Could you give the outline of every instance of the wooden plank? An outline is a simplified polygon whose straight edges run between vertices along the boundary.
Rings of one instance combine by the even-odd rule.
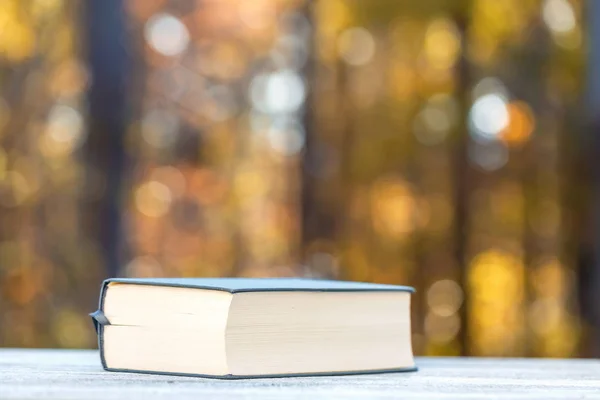
[[[0,400],[17,399],[165,399],[169,398],[265,399],[281,398],[292,399],[322,398],[333,399],[386,399],[391,398],[414,399],[484,399],[502,397],[514,399],[600,399],[600,361],[592,360],[498,359],[470,358],[418,358],[420,372],[406,373],[328,377],[237,380],[232,381],[155,375],[106,372],[101,369],[97,351],[80,350],[0,349]]]

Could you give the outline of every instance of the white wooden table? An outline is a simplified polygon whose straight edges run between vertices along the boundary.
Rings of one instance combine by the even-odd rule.
[[[494,359],[459,358],[418,358],[419,372],[406,373],[305,378],[291,378],[236,380],[216,380],[199,378],[107,372],[101,368],[97,351],[87,350],[54,350],[0,349],[0,399],[193,399],[313,399],[319,398],[336,399],[488,399],[497,398],[530,399],[600,399],[600,361],[592,360]]]

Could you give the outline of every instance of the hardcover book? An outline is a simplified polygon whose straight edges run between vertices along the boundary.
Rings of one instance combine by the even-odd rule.
[[[278,278],[212,278],[150,278],[145,279],[110,279],[103,282],[98,309],[92,316],[97,331],[102,365],[106,370],[233,378],[277,376],[367,373],[390,371],[416,371],[411,345],[410,300],[413,289],[405,286],[322,280]]]

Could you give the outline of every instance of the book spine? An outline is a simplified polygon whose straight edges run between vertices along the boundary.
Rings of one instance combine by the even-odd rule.
[[[110,325],[110,322],[106,316],[103,311],[103,307],[106,290],[110,280],[106,280],[102,283],[98,309],[94,312],[89,314],[92,320],[98,339],[98,345],[100,356],[101,363],[104,369],[107,369],[107,367],[104,355],[103,330],[104,326]]]

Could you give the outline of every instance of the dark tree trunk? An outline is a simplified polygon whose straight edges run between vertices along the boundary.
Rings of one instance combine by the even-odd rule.
[[[302,184],[301,203],[301,216],[302,220],[301,227],[302,232],[301,243],[301,257],[303,262],[306,262],[306,253],[307,248],[319,235],[318,218],[316,218],[316,212],[317,202],[315,198],[316,184],[316,180],[314,172],[315,152],[314,111],[312,101],[311,101],[314,96],[314,78],[315,72],[314,47],[314,38],[313,34],[314,28],[311,27],[311,33],[309,45],[312,47],[307,50],[308,56],[303,72],[304,77],[306,81],[308,93],[303,116],[303,125],[305,132],[305,145],[302,157],[301,180]],[[310,21],[312,18],[312,2],[308,2],[304,7],[304,14]]]
[[[597,358],[600,354],[600,181],[600,141],[598,135],[600,127],[600,64],[600,2],[591,0],[587,2],[588,28],[588,70],[587,83],[588,127],[585,134],[579,139],[579,153],[582,160],[577,176],[574,176],[579,185],[585,185],[580,192],[586,196],[585,206],[579,217],[581,223],[579,240],[578,261],[580,303],[582,315],[590,328],[585,345],[585,354]]]
[[[122,215],[121,211],[124,175],[126,168],[126,157],[124,142],[129,111],[128,93],[129,63],[128,39],[123,0],[86,1],[84,20],[87,31],[87,45],[91,82],[88,94],[89,116],[88,137],[83,150],[83,155],[87,170],[83,212],[84,231],[100,248],[108,277],[118,275],[122,257]]]
[[[454,255],[459,271],[459,280],[464,293],[464,299],[461,314],[461,328],[459,334],[462,355],[468,355],[469,331],[468,319],[469,293],[467,276],[468,268],[468,258],[469,224],[468,217],[469,213],[470,175],[470,168],[468,158],[468,146],[469,142],[468,123],[467,119],[470,106],[469,88],[470,80],[470,66],[467,58],[469,13],[469,0],[464,0],[465,5],[456,12],[454,18],[460,33],[462,52],[455,71],[461,112],[461,120],[462,124],[455,139],[454,160],[454,213],[455,217],[454,230]]]

